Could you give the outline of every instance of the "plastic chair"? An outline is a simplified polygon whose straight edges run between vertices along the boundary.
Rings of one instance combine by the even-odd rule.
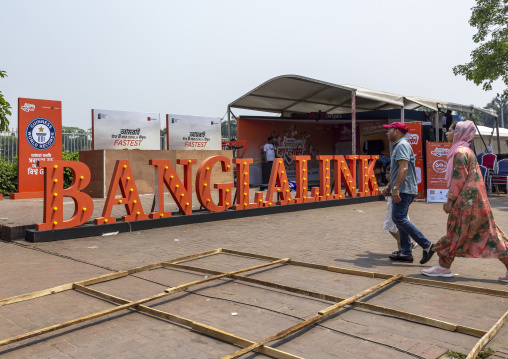
[[[489,178],[489,172],[486,166],[479,165],[480,170],[482,174],[482,177],[487,191],[487,195],[491,193],[491,188]]]
[[[481,173],[482,173],[482,177],[485,183],[488,183],[486,182],[487,178],[487,174],[488,170],[485,166],[479,165]]]
[[[482,165],[486,167],[489,171],[489,173],[493,173],[494,172],[496,167],[497,157],[495,154],[485,154],[482,158]]]
[[[483,165],[482,163],[482,159],[485,154],[486,153],[481,153],[477,155],[477,160],[479,165]]]
[[[499,186],[504,186],[508,196],[508,159],[503,159],[498,162],[496,168],[496,172],[491,174],[490,177],[490,186],[495,185],[498,193],[499,193]]]

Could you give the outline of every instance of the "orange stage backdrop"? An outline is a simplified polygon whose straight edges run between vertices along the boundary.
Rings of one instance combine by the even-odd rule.
[[[18,193],[11,194],[11,198],[15,199],[28,198],[43,198],[44,192],[44,169],[37,165],[40,162],[50,162],[62,159],[62,126],[61,101],[54,101],[23,98],[18,98],[18,129],[19,133],[18,144]]]
[[[451,147],[451,143],[445,142],[426,142],[427,174],[427,202],[445,202],[448,191],[448,187],[445,179],[445,175],[447,168],[447,163],[448,161],[447,156],[448,152]]]
[[[283,159],[286,168],[288,179],[292,181],[296,179],[296,164],[292,156],[298,156],[307,155],[311,156],[311,161],[308,166],[308,176],[310,181],[319,181],[319,164],[315,160],[317,155],[332,155],[335,153],[334,146],[334,134],[338,133],[337,127],[332,124],[324,124],[312,122],[300,122],[288,120],[282,120],[275,118],[272,120],[264,120],[249,118],[237,118],[237,132],[238,140],[246,140],[248,145],[248,149],[244,157],[253,159],[253,163],[250,167],[250,176],[252,184],[262,183],[261,156],[262,147],[267,142],[267,138],[271,136],[275,137],[276,157]]]
[[[422,137],[422,122],[414,122],[412,123],[406,123],[409,129],[409,131],[405,137],[408,142],[411,146],[415,155],[415,162],[417,181],[418,189],[418,193],[415,199],[425,199],[425,189],[424,166],[423,148]]]

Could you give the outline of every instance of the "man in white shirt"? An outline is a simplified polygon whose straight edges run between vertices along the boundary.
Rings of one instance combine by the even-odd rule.
[[[275,157],[275,150],[274,139],[273,137],[269,137],[266,144],[262,147],[263,157],[264,162],[262,165],[262,183],[268,183],[270,176],[273,164]]]
[[[264,157],[265,162],[273,162],[275,158],[275,150],[274,141],[273,137],[269,137],[267,142],[263,147]]]

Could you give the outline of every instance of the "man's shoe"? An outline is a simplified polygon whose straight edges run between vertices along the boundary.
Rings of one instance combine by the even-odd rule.
[[[421,270],[421,273],[427,276],[434,277],[453,277],[453,276],[452,272],[448,269],[439,267],[440,266],[435,266],[429,269]]]
[[[432,243],[428,251],[427,250],[423,250],[423,254],[422,258],[420,262],[420,264],[424,264],[428,262],[432,257],[434,255],[434,251],[433,250],[434,246]]]
[[[399,252],[394,252],[393,254],[389,256],[389,259],[393,261],[397,261],[404,262],[413,263],[414,260],[412,255],[405,255]]]
[[[399,251],[395,251],[390,254],[392,255],[396,255],[401,253],[401,250],[397,250]]]
[[[414,251],[415,248],[419,246],[418,245],[416,242],[412,242],[411,251]]]

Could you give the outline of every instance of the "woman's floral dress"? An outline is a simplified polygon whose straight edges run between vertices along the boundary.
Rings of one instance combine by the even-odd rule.
[[[508,238],[495,223],[491,208],[487,198],[486,189],[476,157],[469,147],[460,147],[454,155],[454,167],[451,185],[447,197],[455,201],[447,222],[447,234],[436,243],[434,250],[444,257],[472,257],[495,258],[504,258],[508,256]]]

